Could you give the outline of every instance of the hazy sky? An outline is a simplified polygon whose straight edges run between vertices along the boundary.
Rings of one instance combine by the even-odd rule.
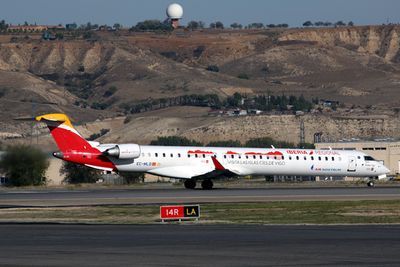
[[[316,21],[320,20],[335,22],[339,20],[348,21],[354,21],[356,25],[375,24],[380,24],[389,22],[396,23],[400,22],[400,0],[247,0],[243,1],[231,0],[181,0],[177,1],[159,0],[1,0],[0,18],[14,24],[26,22],[41,24],[62,24],[74,22],[81,24],[88,22],[111,25],[117,22],[127,26],[134,25],[139,21],[147,19],[166,19],[165,10],[169,3],[176,2],[182,5],[184,9],[183,25],[192,20],[202,20],[208,24],[213,21],[219,20],[227,25],[236,22],[246,25],[252,22],[273,23],[287,23],[291,26],[299,26],[306,20]]]

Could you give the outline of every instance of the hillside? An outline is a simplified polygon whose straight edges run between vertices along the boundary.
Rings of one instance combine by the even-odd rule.
[[[124,115],[137,103],[152,102],[190,94],[216,94],[222,99],[238,91],[248,95],[261,93],[303,95],[309,99],[315,97],[340,101],[344,108],[354,106],[365,110],[374,107],[373,112],[395,118],[393,109],[398,107],[397,99],[400,80],[399,26],[365,26],[340,28],[271,30],[179,31],[171,34],[139,33],[98,33],[95,40],[68,39],[61,41],[42,41],[36,36],[14,39],[10,36],[3,36],[0,40],[0,123],[3,133],[29,135],[31,130],[30,123],[21,124],[11,121],[13,117],[49,112],[67,112],[78,124]],[[124,133],[136,133],[147,137],[140,140],[147,141],[156,135],[165,135],[169,132],[162,130],[149,133],[147,124],[164,125],[163,129],[175,128],[181,130],[170,130],[170,134],[178,134],[200,139],[202,134],[208,131],[213,132],[213,138],[240,138],[240,133],[227,132],[217,124],[225,125],[226,121],[207,117],[207,113],[193,118],[172,117],[161,119],[164,109],[132,115],[135,119],[120,129]],[[255,129],[255,133],[267,130],[250,126],[260,118],[254,117],[232,119]],[[209,65],[218,65],[219,73],[205,70]],[[127,136],[110,134],[108,139],[122,140]],[[329,117],[333,116],[343,116],[343,114],[325,114]],[[245,75],[249,79],[239,79],[239,75]],[[274,129],[267,133],[273,135]]]

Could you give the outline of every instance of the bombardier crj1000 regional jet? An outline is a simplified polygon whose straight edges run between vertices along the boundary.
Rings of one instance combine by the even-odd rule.
[[[64,114],[48,114],[34,118],[38,121],[46,123],[60,151],[53,153],[54,156],[63,160],[102,170],[118,172],[143,172],[166,177],[184,179],[185,188],[194,189],[198,180],[202,181],[202,189],[209,189],[213,187],[212,178],[254,175],[287,175],[310,176],[341,176],[376,177],[390,172],[386,167],[366,154],[356,151],[330,150],[256,148],[187,147],[181,146],[155,146],[132,144],[101,144],[97,142],[86,141],[73,127],[69,118]]]

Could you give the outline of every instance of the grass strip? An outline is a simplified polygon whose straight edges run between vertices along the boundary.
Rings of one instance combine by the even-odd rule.
[[[387,224],[400,223],[400,202],[396,200],[384,200],[380,201],[278,201],[262,203],[225,203],[201,204],[201,217],[198,223],[239,224],[373,224]],[[134,205],[130,206],[100,206],[78,207],[32,208],[12,208],[0,209],[0,222],[74,223],[82,223],[129,224],[144,224],[160,222],[159,215],[159,205]]]

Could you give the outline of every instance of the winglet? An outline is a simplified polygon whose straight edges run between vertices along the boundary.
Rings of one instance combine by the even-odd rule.
[[[223,171],[221,170],[225,170],[225,169],[222,165],[216,158],[217,157],[213,156],[211,157],[216,170]]]

